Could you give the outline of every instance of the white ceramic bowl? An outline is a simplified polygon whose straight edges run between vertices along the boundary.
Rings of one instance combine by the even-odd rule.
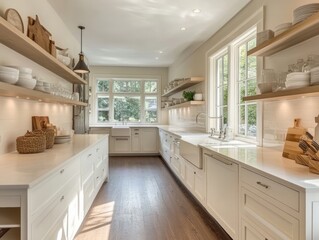
[[[16,73],[8,73],[0,72],[0,81],[11,84],[15,84],[18,80],[19,76],[18,72]]]
[[[21,73],[28,74],[32,74],[32,69],[31,68],[16,66],[7,66],[11,68],[18,69],[21,75]]]
[[[36,84],[36,79],[30,78],[32,79],[28,78],[22,78],[20,77],[17,83],[16,84],[16,85],[30,89],[34,89],[34,88]]]
[[[0,73],[12,73],[19,74],[19,70],[11,67],[0,66]]]

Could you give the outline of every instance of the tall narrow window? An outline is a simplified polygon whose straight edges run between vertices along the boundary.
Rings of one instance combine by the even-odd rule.
[[[109,104],[109,80],[99,79],[97,81],[96,93],[97,97],[96,99],[97,111],[97,121],[101,123],[110,121],[109,120],[110,111]]]
[[[249,39],[244,41],[237,45],[238,67],[238,74],[237,72],[238,80],[237,84],[238,86],[238,123],[238,135],[252,137],[256,137],[257,130],[256,123],[256,114],[257,106],[255,102],[251,102],[247,103],[243,101],[243,97],[247,96],[256,95],[256,56],[247,56],[247,51],[251,49],[256,46],[256,41],[255,37]]]
[[[216,94],[216,109],[217,117],[221,117],[222,118],[224,122],[222,123],[225,127],[227,123],[228,125],[228,104],[229,82],[229,67],[228,65],[229,61],[228,52],[224,53],[216,59]],[[221,122],[222,121],[217,121],[217,128],[219,129],[223,126],[220,126]]]

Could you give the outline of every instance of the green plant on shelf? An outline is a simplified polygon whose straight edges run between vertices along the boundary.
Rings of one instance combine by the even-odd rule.
[[[184,91],[183,94],[184,99],[186,99],[188,101],[192,101],[195,94],[195,91]]]

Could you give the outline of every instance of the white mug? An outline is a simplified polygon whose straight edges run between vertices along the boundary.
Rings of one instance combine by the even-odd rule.
[[[202,101],[203,99],[203,94],[201,93],[195,93],[194,97],[192,98],[196,101]]]

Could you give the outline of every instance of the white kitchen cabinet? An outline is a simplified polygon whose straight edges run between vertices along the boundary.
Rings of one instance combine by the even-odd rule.
[[[260,229],[257,229],[257,227],[253,226],[246,221],[244,220],[242,220],[241,225],[242,226],[241,233],[242,231],[241,239],[244,240],[268,240],[273,239],[268,236],[268,237],[262,233]]]
[[[113,153],[127,153],[131,152],[131,141],[129,136],[124,136],[122,137],[111,137],[111,141],[110,152]]]
[[[141,153],[157,153],[158,151],[158,147],[157,138],[158,140],[157,133],[157,128],[153,128],[149,127],[150,128],[132,128],[131,134],[131,139],[132,143],[131,144],[132,152]]]
[[[250,221],[263,230],[270,238],[268,239],[289,239],[293,240],[304,239],[300,237],[300,219],[298,219],[300,208],[300,196],[299,192],[284,185],[252,171],[242,168],[241,171],[241,219]]]
[[[176,176],[180,178],[181,170],[181,163],[180,163],[181,161],[179,156],[177,155],[173,155],[171,158],[171,165],[172,169]]]
[[[213,153],[204,150],[204,159],[206,163],[207,167],[207,209],[210,213],[233,239],[238,239],[239,208],[238,204],[239,198],[238,190],[239,184],[239,168],[238,164],[218,156],[213,155]]]
[[[190,191],[197,199],[204,207],[206,204],[206,170],[204,165],[203,169],[199,169],[190,163],[186,160],[184,160],[185,166],[185,178],[184,183],[186,186]]]

